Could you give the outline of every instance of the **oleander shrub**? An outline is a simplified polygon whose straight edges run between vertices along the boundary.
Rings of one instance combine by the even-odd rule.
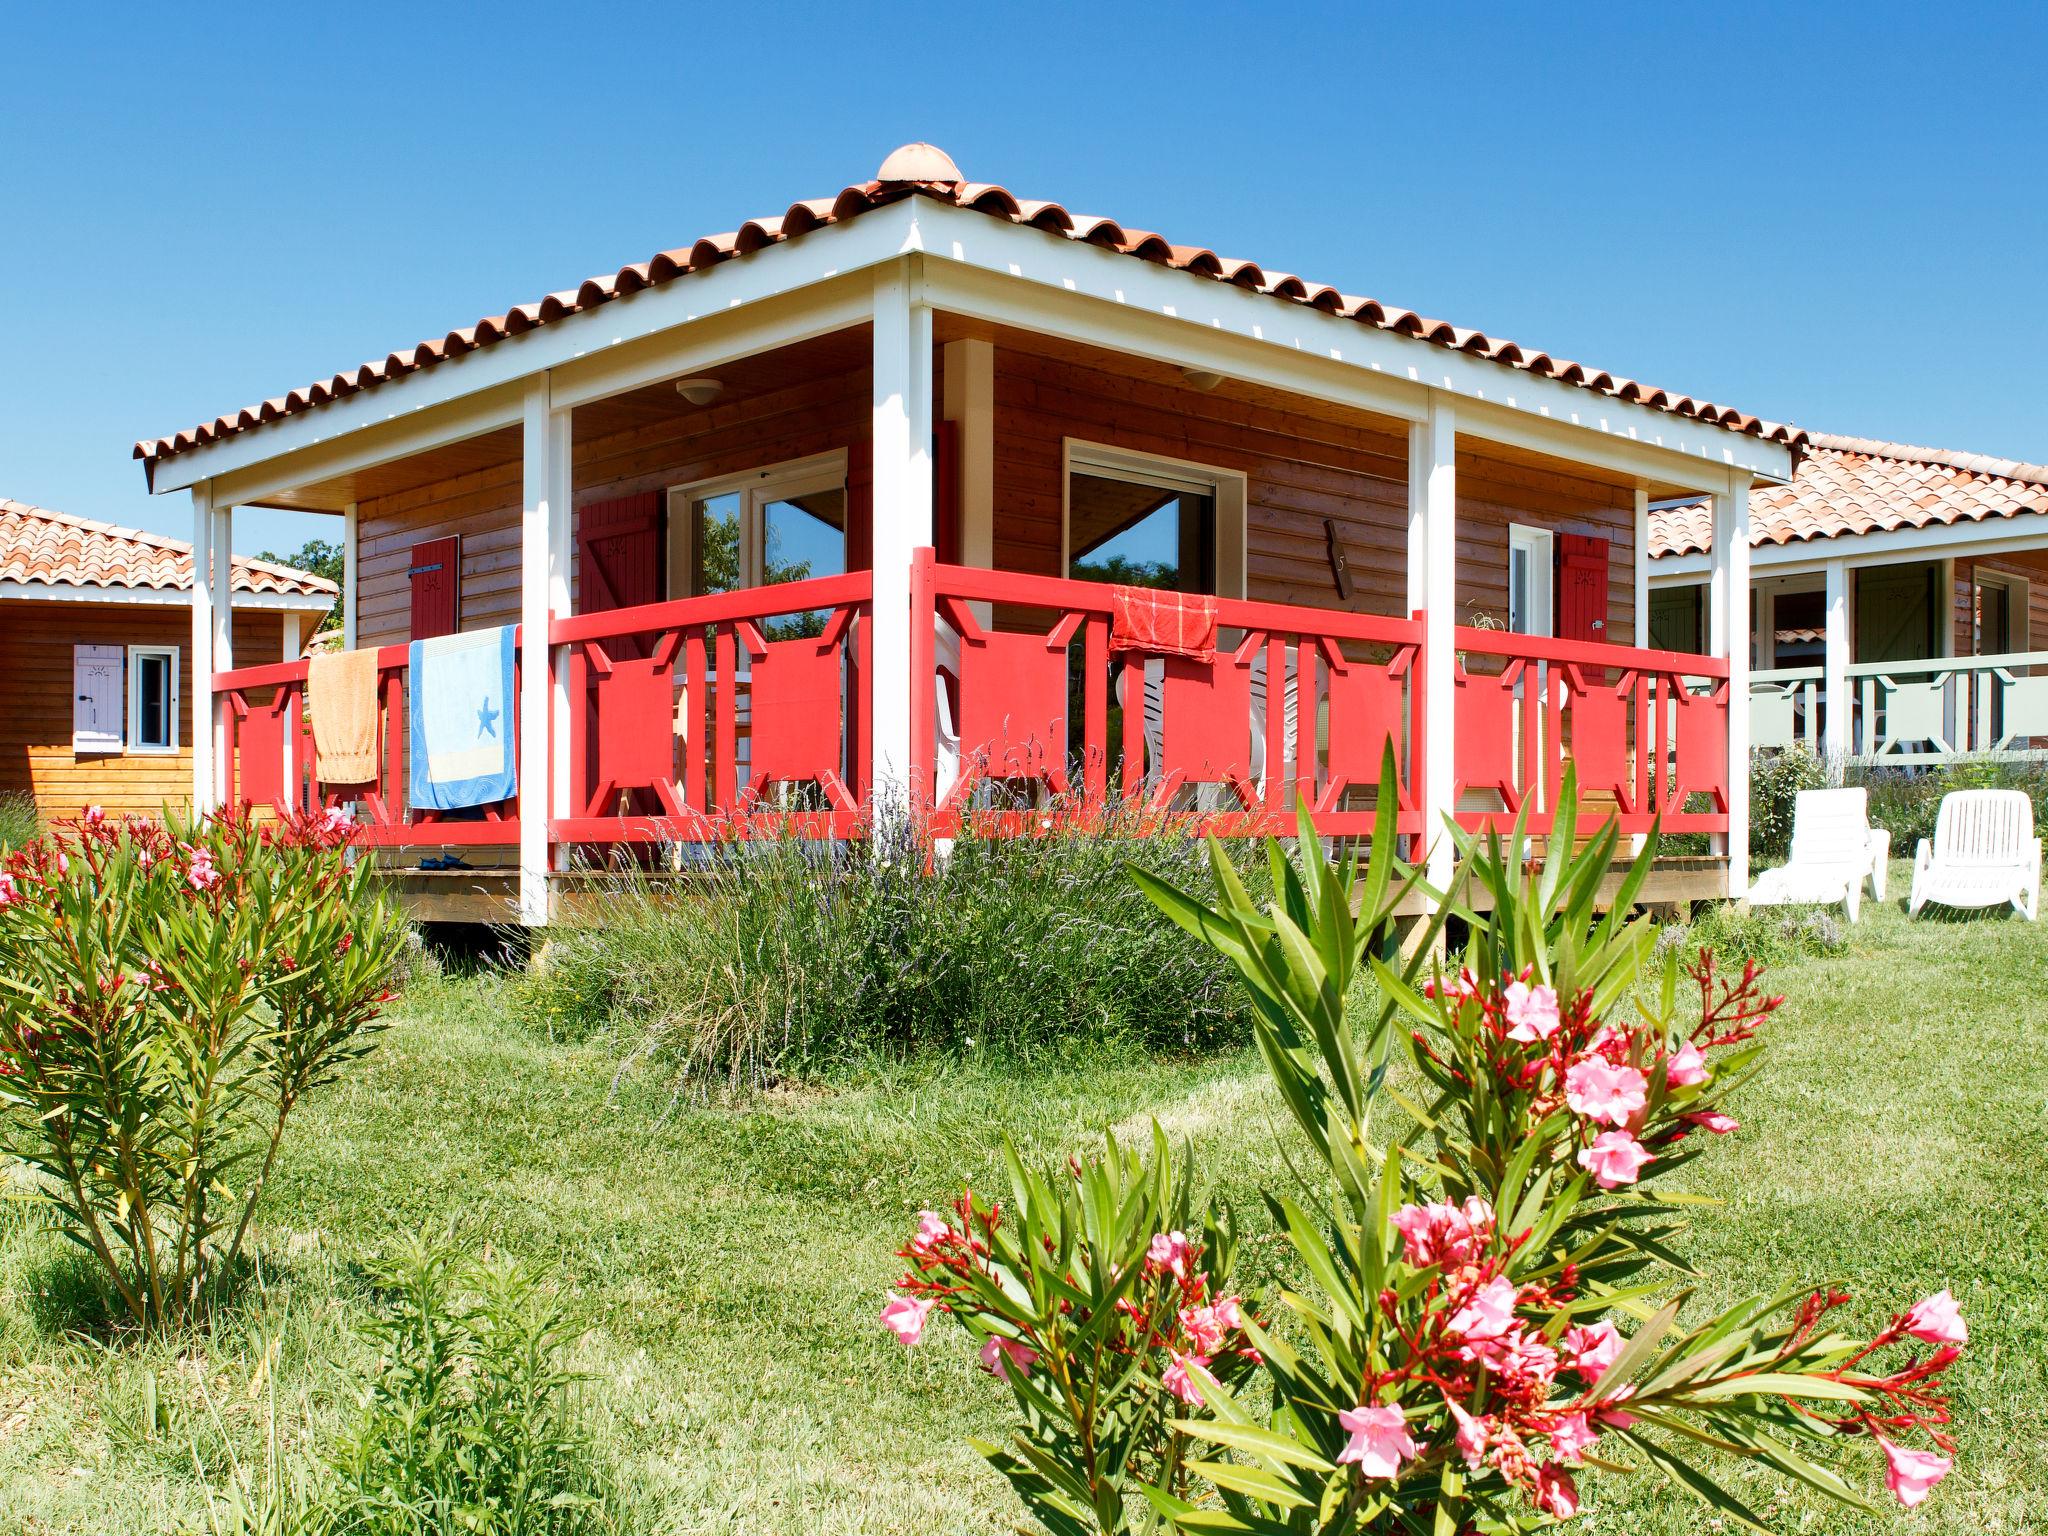
[[[1752,749],[1750,771],[1750,855],[1753,860],[1781,863],[1789,853],[1793,831],[1797,791],[1829,787],[1825,763],[1801,742],[1788,748]]]
[[[1425,961],[1435,929],[1401,961],[1382,946],[1387,920],[1416,877],[1396,864],[1388,816],[1365,868],[1324,858],[1304,816],[1295,860],[1272,849],[1273,898],[1260,902],[1218,855],[1212,904],[1139,873],[1166,915],[1232,962],[1254,1005],[1256,1038],[1276,1090],[1294,1181],[1265,1195],[1267,1221],[1292,1251],[1301,1279],[1262,1298],[1229,1289],[1235,1225],[1181,1197],[1163,1140],[1144,1165],[1120,1149],[1034,1174],[1012,1157],[1007,1195],[968,1191],[949,1212],[922,1212],[882,1322],[907,1346],[941,1313],[960,1325],[1011,1398],[1006,1435],[977,1443],[1041,1525],[1060,1536],[1132,1532],[1507,1533],[1544,1529],[1579,1512],[1581,1478],[1640,1468],[1700,1497],[1717,1526],[1765,1527],[1710,1471],[1709,1446],[1865,1510],[1863,1446],[1882,1453],[1887,1487],[1908,1507],[1924,1500],[1951,1467],[1944,1378],[1968,1332],[1945,1289],[1860,1337],[1842,1322],[1848,1296],[1821,1278],[1768,1285],[1710,1316],[1685,1321],[1683,1169],[1739,1129],[1726,1107],[1762,1053],[1761,1032],[1782,999],[1765,993],[1753,962],[1731,976],[1707,952],[1648,971],[1655,929],[1629,909],[1656,849],[1646,847],[1605,916],[1593,904],[1619,839],[1612,827],[1576,851],[1569,780],[1545,862],[1527,860],[1520,828],[1503,842],[1458,835],[1461,862],[1443,900],[1474,923],[1469,963],[1453,977]],[[1360,1019],[1349,1005],[1360,970],[1379,979],[1378,1015]],[[1412,1079],[1400,1094],[1385,1086],[1397,1052]]]
[[[525,1011],[540,1026],[569,1038],[607,1029],[630,1048],[632,1061],[656,1063],[692,1087],[740,1088],[878,1055],[948,1048],[1027,1053],[1081,1040],[1190,1051],[1245,1037],[1250,1012],[1224,961],[1185,935],[1161,925],[1125,871],[1128,861],[1184,881],[1207,867],[1201,843],[1186,833],[1121,814],[1089,820],[1048,815],[1026,835],[1007,837],[967,830],[941,853],[906,832],[839,846],[794,836],[764,836],[712,846],[681,875],[619,877],[593,916],[570,921],[553,938],[525,988]]]
[[[348,859],[352,825],[338,813],[259,825],[242,813],[186,825],[110,819],[91,809],[0,862],[0,1148],[38,1172],[32,1188],[67,1237],[89,1256],[125,1322],[147,1332],[176,1327],[204,1312],[241,1255],[293,1111],[371,1048],[404,930],[395,910],[376,890],[368,862]]]

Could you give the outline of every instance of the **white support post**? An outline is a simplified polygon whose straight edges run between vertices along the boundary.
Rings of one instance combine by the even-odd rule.
[[[233,644],[232,547],[232,507],[212,508],[213,529],[210,541],[212,646],[212,667],[215,672],[231,670],[235,665]],[[207,693],[213,754],[213,786],[209,808],[219,808],[225,804],[229,772],[228,715],[212,693],[210,676]]]
[[[297,789],[293,776],[295,761],[294,747],[298,737],[300,704],[296,696],[287,699],[283,722],[282,743],[281,783],[285,788],[287,801],[296,804]],[[296,611],[285,611],[281,616],[280,662],[291,663],[299,659],[303,647],[301,614]]]
[[[1410,463],[1422,471],[1419,487],[1411,480],[1409,573],[1412,590],[1417,581],[1414,533],[1419,510],[1422,536],[1421,607],[1425,615],[1426,663],[1423,685],[1427,736],[1422,801],[1428,880],[1440,888],[1448,881],[1455,862],[1455,847],[1446,829],[1446,818],[1455,812],[1456,750],[1455,731],[1456,515],[1455,414],[1448,397],[1432,394],[1427,420],[1410,428]]]
[[[520,621],[522,628],[519,758],[519,915],[522,923],[537,927],[548,921],[552,750],[549,627],[557,596],[566,592],[568,563],[556,560],[570,519],[568,412],[552,410],[547,374],[528,383],[523,410],[523,505],[521,527]]]
[[[1851,655],[1851,627],[1848,566],[1845,559],[1830,559],[1825,568],[1825,618],[1823,686],[1827,707],[1823,746],[1831,782],[1841,784],[1852,748],[1852,725],[1855,703],[1848,674]]]
[[[1712,653],[1727,661],[1728,831],[1722,841],[1727,862],[1727,895],[1738,900],[1748,889],[1749,786],[1750,590],[1750,514],[1748,473],[1739,470],[1731,475],[1727,492],[1713,498],[1713,574],[1710,588]]]
[[[1427,580],[1428,560],[1428,490],[1430,466],[1430,439],[1427,421],[1411,424],[1408,433],[1408,506],[1405,614],[1411,617],[1425,609],[1428,602]]]
[[[343,514],[343,573],[340,598],[344,649],[357,649],[358,602],[358,504],[352,501],[346,504]]]
[[[191,608],[191,700],[192,808],[195,816],[211,810],[214,804],[214,742],[211,679],[214,668],[213,645],[214,632],[211,555],[214,527],[211,505],[211,481],[203,481],[191,490],[193,510]]]
[[[911,552],[933,541],[931,310],[923,298],[919,258],[912,256],[877,270],[873,301],[872,522],[873,630],[871,780],[878,811],[886,800],[908,809],[912,765],[910,596]]]
[[[1633,598],[1634,609],[1633,640],[1636,648],[1650,647],[1650,526],[1649,493],[1646,487],[1639,485],[1634,493]]]

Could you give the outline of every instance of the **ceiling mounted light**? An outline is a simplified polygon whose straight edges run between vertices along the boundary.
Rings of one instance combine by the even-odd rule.
[[[709,405],[720,397],[724,389],[722,381],[709,377],[692,377],[679,380],[675,383],[676,392],[691,404],[700,406]]]
[[[1187,385],[1196,390],[1204,392],[1214,391],[1223,381],[1223,375],[1214,371],[1192,368],[1181,368],[1180,373]]]

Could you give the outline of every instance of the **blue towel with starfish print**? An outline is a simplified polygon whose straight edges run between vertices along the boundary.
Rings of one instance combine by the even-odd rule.
[[[409,652],[408,701],[408,803],[412,808],[447,810],[480,806],[511,798],[517,792],[517,765],[513,732],[515,676],[515,628],[504,626],[412,642]]]

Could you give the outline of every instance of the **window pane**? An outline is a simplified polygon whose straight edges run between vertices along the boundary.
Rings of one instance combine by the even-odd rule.
[[[838,488],[769,502],[762,506],[762,569],[764,586],[845,573],[846,563],[845,492]],[[783,639],[822,634],[829,615],[822,609],[777,618],[763,625],[767,637]]]
[[[1510,561],[1508,591],[1508,626],[1511,632],[1525,633],[1529,632],[1530,610],[1528,586],[1529,560],[1527,546],[1515,544],[1510,546]]]
[[[1071,553],[1069,575],[1076,579],[1197,592],[1215,591],[1213,499],[1135,482],[1077,473],[1071,481],[1069,504]]]
[[[138,744],[149,747],[167,747],[169,743],[168,714],[168,659],[160,655],[144,655],[137,658],[138,672]]]
[[[740,523],[742,496],[736,491],[697,500],[692,504],[694,565],[691,596],[736,591],[741,584],[740,557]]]
[[[763,583],[770,584],[840,574],[845,572],[845,492],[837,489],[768,502],[763,509]]]

